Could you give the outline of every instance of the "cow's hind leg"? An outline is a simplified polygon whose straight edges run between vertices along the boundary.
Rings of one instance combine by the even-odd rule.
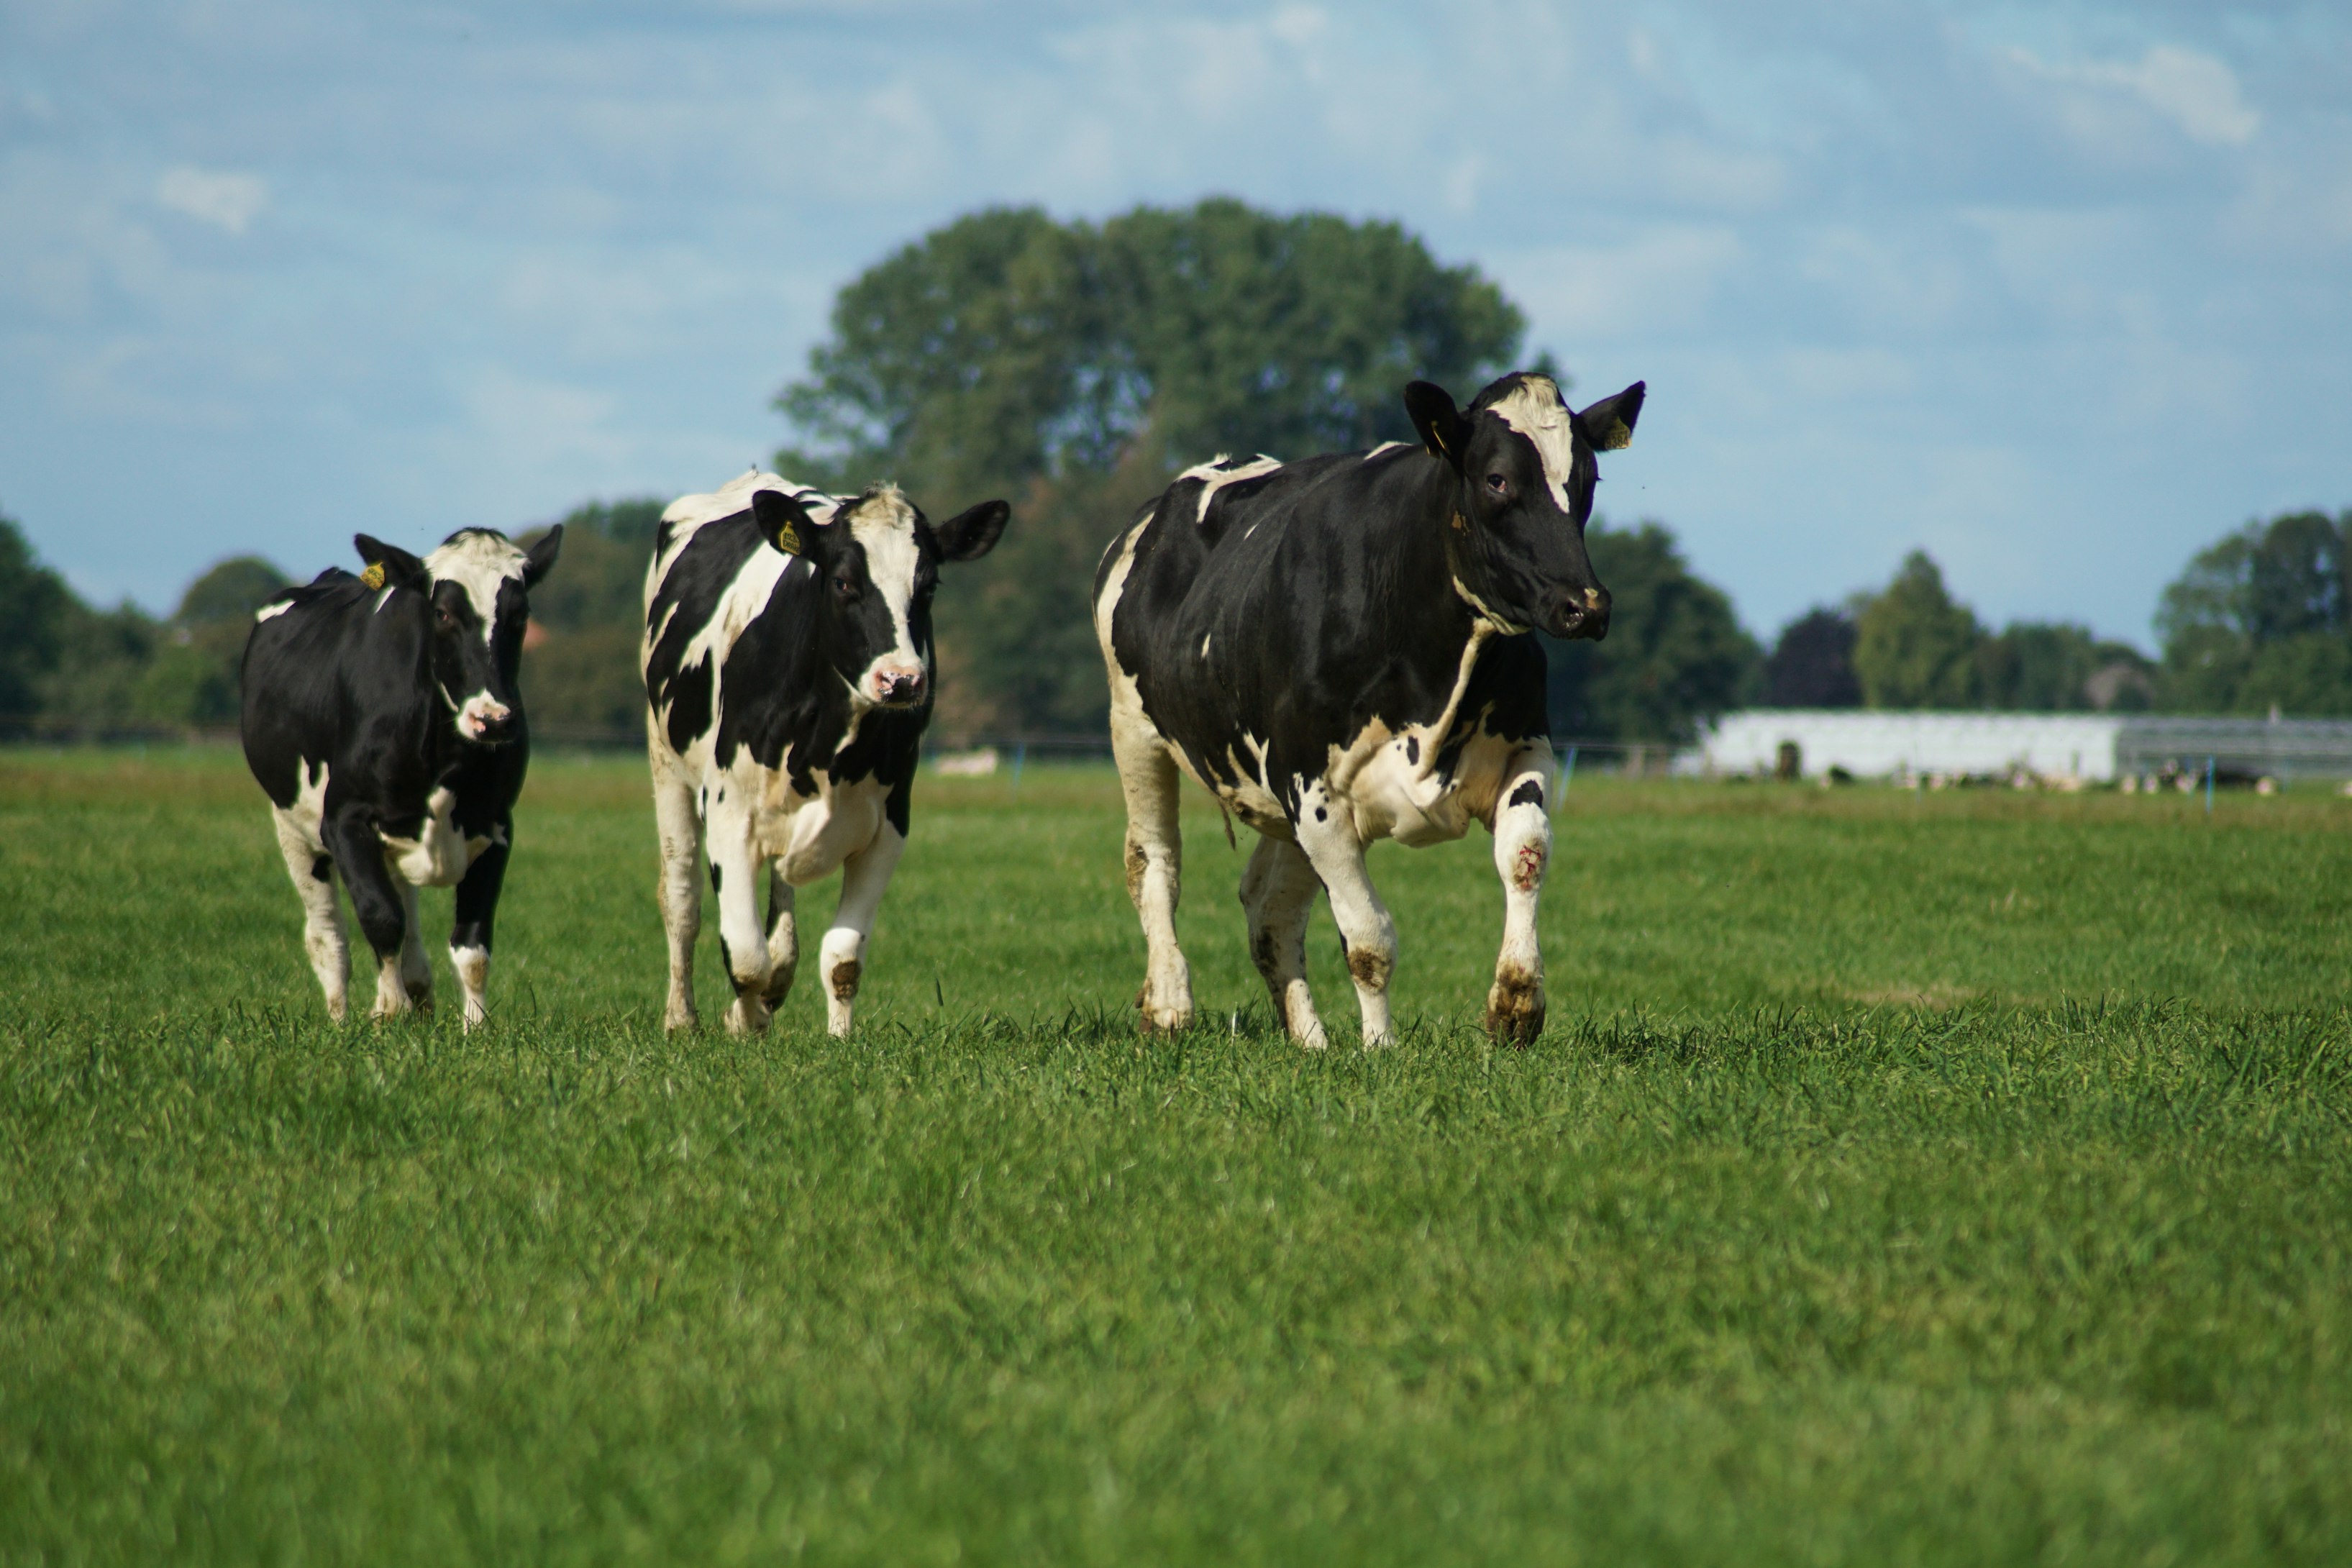
[[[772,1012],[786,999],[795,980],[799,955],[795,891],[776,865],[770,866],[770,896],[766,929],[771,970],[765,999]]]
[[[820,975],[827,989],[828,1033],[836,1037],[846,1037],[851,1030],[855,998],[861,984],[867,938],[890,879],[904,848],[905,838],[896,827],[886,822],[873,842],[843,861],[841,893],[834,921],[820,942]]]
[[[334,860],[287,811],[273,811],[278,839],[289,874],[305,910],[304,947],[332,1019],[340,1023],[346,1016],[350,964],[347,937],[336,895]]]
[[[1174,921],[1181,892],[1180,779],[1175,763],[1157,737],[1145,732],[1140,719],[1130,725],[1118,724],[1114,717],[1114,752],[1129,816],[1124,852],[1126,885],[1139,915],[1147,947],[1147,976],[1136,1002],[1146,1030],[1178,1030],[1192,1023],[1193,1008],[1188,965],[1178,942]]]
[[[1299,847],[1324,885],[1346,952],[1347,963],[1359,999],[1364,1046],[1370,1047],[1392,1043],[1389,989],[1398,951],[1394,924],[1370,881],[1349,810],[1333,809],[1318,783],[1302,797],[1297,826]]]
[[[1549,745],[1521,750],[1507,769],[1494,826],[1496,863],[1503,881],[1506,905],[1504,935],[1486,1008],[1486,1028],[1497,1038],[1524,1045],[1540,1036],[1547,1013],[1538,926],[1538,905],[1552,843],[1549,806],[1556,766]]]
[[[1314,1007],[1306,973],[1305,930],[1318,885],[1313,867],[1297,844],[1265,836],[1256,844],[1240,883],[1240,899],[1247,917],[1251,957],[1266,984],[1276,1012],[1292,1038],[1304,1047],[1318,1048],[1327,1045],[1324,1029]]]
[[[671,1031],[694,1027],[698,1020],[693,987],[694,951],[699,930],[702,896],[699,877],[703,828],[691,785],[676,764],[656,756],[653,763],[655,807],[660,859],[657,890],[667,943],[668,971],[664,1027]]]

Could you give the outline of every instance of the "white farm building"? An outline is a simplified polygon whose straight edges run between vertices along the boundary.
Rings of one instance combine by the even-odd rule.
[[[2194,718],[2141,714],[1875,711],[1857,710],[1749,710],[1726,715],[1702,735],[1695,762],[1713,773],[1771,773],[1785,742],[1795,743],[1801,774],[1819,778],[1833,766],[1855,776],[2002,775],[2022,771],[2044,778],[2104,783],[2166,769],[2202,773],[2210,757],[2221,773],[2242,776],[2352,778],[2352,721]]]

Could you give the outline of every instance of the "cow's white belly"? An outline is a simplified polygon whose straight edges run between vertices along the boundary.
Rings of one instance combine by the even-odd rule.
[[[888,788],[872,778],[835,786],[821,779],[814,798],[797,797],[779,778],[762,818],[760,843],[761,853],[776,862],[787,883],[797,888],[819,880],[835,871],[845,858],[875,842],[885,821]]]
[[[1412,847],[1461,838],[1474,822],[1492,826],[1495,802],[1510,760],[1523,744],[1481,732],[1465,745],[1449,778],[1423,772],[1419,763],[1410,759],[1405,736],[1384,739],[1350,772],[1339,792],[1351,805],[1360,842],[1390,837]],[[1428,742],[1416,731],[1414,752]]]

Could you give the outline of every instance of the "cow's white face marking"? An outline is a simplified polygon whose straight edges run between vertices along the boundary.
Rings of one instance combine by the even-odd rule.
[[[1551,496],[1563,513],[1574,516],[1568,486],[1573,471],[1573,434],[1570,414],[1555,384],[1548,377],[1528,374],[1511,393],[1490,406],[1510,428],[1527,437],[1537,450]]]
[[[434,580],[459,584],[481,622],[481,635],[488,643],[495,635],[499,594],[501,584],[509,580],[522,583],[528,560],[523,551],[509,541],[484,532],[467,530],[425,556],[425,565]]]
[[[1197,479],[1203,481],[1195,518],[1196,525],[1204,522],[1213,497],[1219,489],[1229,484],[1273,472],[1283,466],[1280,461],[1261,454],[1250,461],[1230,469],[1222,466],[1230,460],[1227,455],[1220,454],[1209,462],[1187,469],[1178,477],[1177,483]]]
[[[885,701],[895,681],[911,678],[919,694],[930,674],[912,635],[910,615],[920,556],[914,510],[895,487],[886,485],[845,513],[851,535],[864,550],[868,578],[887,606],[893,635],[893,647],[873,658],[856,682],[856,696],[866,702]]]

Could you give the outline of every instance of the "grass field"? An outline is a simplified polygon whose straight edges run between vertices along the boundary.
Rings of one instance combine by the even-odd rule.
[[[766,1039],[664,1038],[650,814],[638,766],[541,758],[525,800],[484,1032],[433,1022],[328,1027],[258,794],[232,753],[0,755],[0,1562],[2081,1563],[2352,1563],[2352,800],[2052,796],[1588,782],[1565,796],[1545,914],[1552,1030],[1528,1051],[1493,1050],[1474,1029],[1501,921],[1486,841],[1373,856],[1402,933],[1397,1049],[1363,1054],[1327,917],[1310,941],[1336,1050],[1308,1058],[1272,1036],[1233,896],[1241,862],[1205,808],[1188,818],[1185,933],[1205,1021],[1190,1037],[1141,1044],[1130,1023],[1142,947],[1118,880],[1117,790],[1107,769],[921,784],[912,845],[879,921],[856,1040],[828,1042],[808,988]],[[425,896],[438,961],[448,896]],[[705,1011],[721,1000],[706,932]]]

